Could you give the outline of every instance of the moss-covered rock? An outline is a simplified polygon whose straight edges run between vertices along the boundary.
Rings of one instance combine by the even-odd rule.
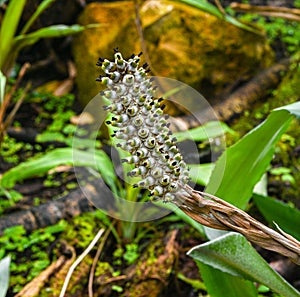
[[[241,78],[246,78],[251,76],[262,68],[271,65],[273,58],[273,52],[263,37],[254,34],[240,29],[226,22],[192,7],[176,2],[151,0],[144,2],[140,9],[140,15],[143,26],[144,39],[150,59],[152,74],[158,76],[173,78],[188,84],[201,92],[209,98],[221,92],[224,87]],[[74,56],[78,72],[77,81],[81,103],[85,104],[99,92],[99,87],[93,80],[99,75],[99,71],[95,65],[99,56],[112,58],[114,47],[119,47],[125,57],[142,50],[141,43],[136,27],[135,16],[135,9],[133,1],[123,1],[112,3],[92,3],[87,5],[78,22],[85,25],[93,23],[100,23],[101,27],[87,30],[76,37],[73,44]]]

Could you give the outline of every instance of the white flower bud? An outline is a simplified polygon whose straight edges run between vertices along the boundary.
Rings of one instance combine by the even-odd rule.
[[[132,86],[134,83],[134,76],[130,74],[126,74],[123,79],[123,83],[127,86]]]
[[[156,143],[156,142],[154,137],[150,137],[146,139],[144,144],[147,148],[152,149],[155,147]]]
[[[162,196],[164,193],[164,188],[161,186],[156,186],[151,192],[152,195],[157,196]]]
[[[161,179],[160,178],[159,182],[162,186],[166,186],[169,185],[170,181],[170,177],[167,175],[163,175]]]
[[[140,158],[145,158],[148,154],[149,150],[144,147],[141,148],[136,151],[136,155]]]

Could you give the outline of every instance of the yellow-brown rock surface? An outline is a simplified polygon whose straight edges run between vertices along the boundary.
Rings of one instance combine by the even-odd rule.
[[[261,69],[270,65],[273,60],[273,53],[266,41],[263,37],[238,28],[226,22],[192,7],[174,1],[156,0],[150,0],[144,2],[140,9],[140,14],[143,27],[144,38],[151,64],[152,74],[158,76],[163,76],[181,81],[193,87],[210,99],[221,92],[223,88],[233,83],[241,78],[250,77]],[[95,65],[100,56],[111,59],[113,55],[113,48],[118,47],[126,59],[133,53],[138,53],[142,50],[141,43],[136,26],[134,1],[121,1],[110,3],[92,3],[87,5],[78,22],[84,25],[95,23],[100,23],[100,27],[86,30],[74,39],[73,49],[77,70],[77,82],[81,104],[85,104],[99,92],[100,86],[94,79],[99,76],[100,70]]]

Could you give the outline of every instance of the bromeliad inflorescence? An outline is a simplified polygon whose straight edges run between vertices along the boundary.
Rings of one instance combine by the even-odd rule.
[[[148,64],[139,67],[140,55],[132,55],[129,60],[124,60],[121,55],[116,49],[114,62],[100,58],[98,62],[105,74],[96,79],[106,85],[107,89],[100,93],[112,103],[104,109],[113,114],[112,119],[106,123],[116,129],[113,136],[121,140],[117,145],[132,155],[121,161],[133,164],[135,168],[128,175],[142,178],[135,186],[149,190],[154,199],[160,199],[165,202],[171,201],[190,217],[203,225],[213,228],[240,232],[249,240],[265,248],[287,256],[300,266],[300,243],[290,235],[280,230],[281,234],[262,224],[243,211],[223,200],[210,194],[193,190],[187,183],[189,179],[187,167],[175,143],[176,139],[172,137],[167,120],[167,116],[163,114],[161,100],[154,97],[155,87],[153,83],[153,79],[147,76]]]
[[[149,190],[154,199],[161,199],[164,201],[172,201],[189,180],[187,167],[176,145],[176,140],[169,129],[168,116],[163,113],[164,105],[160,102],[164,99],[154,97],[156,86],[153,86],[153,78],[146,75],[149,70],[147,63],[139,66],[141,54],[137,55],[132,55],[130,59],[125,60],[119,51],[115,49],[115,62],[100,58],[97,65],[101,67],[105,74],[96,79],[108,88],[100,93],[112,103],[108,106],[104,106],[104,109],[112,113],[113,117],[106,123],[117,129],[114,132],[113,136],[123,141],[116,145],[129,152],[131,156],[121,161],[134,164],[135,168],[127,175],[134,176],[140,176],[141,180],[133,187],[141,187]]]

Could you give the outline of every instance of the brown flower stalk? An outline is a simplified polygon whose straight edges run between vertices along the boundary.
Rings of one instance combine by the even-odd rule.
[[[265,249],[274,251],[289,258],[295,263],[300,265],[300,242],[288,234],[278,228],[279,232],[277,232],[261,223],[250,216],[250,215],[229,203],[221,199],[210,194],[194,190],[186,184],[184,188],[186,192],[183,194],[177,195],[177,199],[171,201],[176,204],[179,208],[196,221],[208,227],[223,230],[235,231],[242,234],[251,242],[256,244]]]

